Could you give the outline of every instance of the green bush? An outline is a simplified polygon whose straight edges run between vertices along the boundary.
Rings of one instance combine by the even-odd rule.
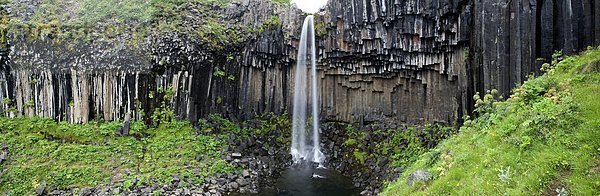
[[[359,163],[364,164],[365,158],[372,158],[376,160],[380,160],[384,157],[388,157],[391,161],[391,166],[398,167],[405,167],[419,158],[419,156],[427,151],[427,149],[434,147],[437,143],[455,132],[453,128],[440,125],[428,125],[420,127],[411,127],[403,129],[391,129],[383,131],[377,130],[372,132],[355,130],[349,123],[346,127],[347,138],[343,145],[347,148],[353,149],[353,156]],[[368,133],[371,138],[384,138],[384,140],[375,142],[376,147],[374,152],[369,152],[369,146],[364,146],[362,141],[365,141]]]
[[[163,96],[162,97],[159,107],[155,108],[150,118],[151,119],[154,126],[157,126],[162,123],[167,123],[173,121],[175,118],[175,113],[171,107],[172,99],[174,95],[175,91],[174,91],[172,86],[170,86],[165,89],[161,88],[160,87],[157,91],[158,94]],[[152,92],[151,94],[153,98],[154,97]]]

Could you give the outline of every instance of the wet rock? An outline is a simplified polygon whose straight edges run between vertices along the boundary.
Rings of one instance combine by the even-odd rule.
[[[238,152],[234,152],[236,153],[232,153],[231,156],[233,158],[241,158],[242,156],[242,154]]]
[[[229,182],[229,187],[233,189],[234,189],[234,190],[239,188],[239,184],[236,182],[231,182],[230,184]]]
[[[235,180],[238,176],[234,174],[228,174],[227,177],[229,180]]]
[[[250,177],[250,175],[249,170],[243,170],[242,173],[242,177],[246,178]]]
[[[269,147],[268,152],[268,154],[272,156],[275,155],[275,151],[273,147]]]
[[[174,192],[175,195],[181,195],[183,192],[183,190],[181,189],[176,189]]]
[[[0,152],[0,164],[1,164],[6,160],[7,160],[8,153],[5,151],[4,152]]]
[[[360,192],[360,195],[366,196],[364,195],[369,195],[370,191],[369,193],[369,190],[362,190],[364,191]]]
[[[417,170],[417,171],[410,173],[408,177],[407,178],[407,184],[408,186],[412,186],[415,182],[426,182],[430,180],[431,180],[432,176],[429,172],[422,170]]]
[[[216,180],[218,183],[218,185],[222,186],[226,184],[227,183],[227,179],[223,178],[219,178]]]
[[[123,133],[123,128],[122,127],[118,127],[115,132],[117,136],[118,135],[122,135]]]
[[[380,163],[382,165],[386,165],[390,162],[389,158],[385,157],[383,157]]]
[[[122,131],[121,129],[121,134],[126,136],[129,135],[130,127],[130,121],[131,117],[130,113],[127,113],[125,116]]]
[[[237,180],[236,178],[236,183],[240,186],[246,186],[248,183],[249,182],[244,179],[240,178],[238,178]]]
[[[93,191],[94,193],[94,188],[93,188],[85,187],[87,188],[82,188],[79,192],[79,196],[88,196],[92,195]]]
[[[45,189],[44,185],[38,185],[35,189],[36,195],[44,195],[45,191]]]
[[[228,162],[234,161],[233,160],[231,156],[230,156],[225,156],[223,159]]]
[[[148,187],[146,188],[141,189],[141,193],[144,195],[150,195],[152,192],[152,188]]]

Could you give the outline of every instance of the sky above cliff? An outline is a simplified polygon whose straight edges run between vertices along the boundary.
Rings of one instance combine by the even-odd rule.
[[[327,2],[327,0],[292,0],[292,3],[294,3],[301,9],[305,12],[313,13],[317,12],[319,8],[323,7]]]

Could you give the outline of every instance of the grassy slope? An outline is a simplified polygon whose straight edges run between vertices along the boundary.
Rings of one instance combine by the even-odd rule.
[[[467,121],[458,134],[445,141],[436,148],[420,157],[397,181],[390,184],[385,191],[384,195],[438,195],[442,194],[463,195],[532,195],[536,194],[555,195],[559,192],[575,195],[600,195],[600,49],[586,51],[580,55],[567,58],[546,74],[526,82],[520,87],[515,89],[511,98],[502,102],[493,102],[498,97],[487,95],[477,103],[478,118]],[[411,187],[407,186],[406,177],[415,170],[425,170],[433,173],[433,180],[426,183],[421,182]]]
[[[125,189],[136,185],[157,183],[164,184],[170,183],[174,175],[179,175],[181,179],[189,179],[193,183],[200,183],[204,177],[220,172],[230,172],[236,169],[220,158],[226,146],[223,136],[209,134],[197,135],[192,126],[184,122],[173,122],[164,124],[157,128],[148,128],[140,122],[133,122],[131,132],[132,136],[115,136],[115,130],[121,124],[117,122],[107,123],[91,123],[84,125],[76,125],[65,123],[57,123],[49,119],[31,118],[24,118],[12,119],[0,118],[0,142],[7,142],[9,154],[8,162],[1,163],[0,194],[17,195],[26,195],[31,194],[35,187],[45,183],[47,187],[55,187],[61,189],[68,189],[71,185],[76,188],[89,187],[94,187],[101,184],[111,184],[110,178],[113,177],[113,183],[122,184]],[[202,156],[200,162],[195,159],[197,155]]]

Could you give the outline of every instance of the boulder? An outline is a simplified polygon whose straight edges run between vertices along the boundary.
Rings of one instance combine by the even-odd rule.
[[[90,188],[86,187],[87,188],[82,188],[79,193],[79,196],[88,196],[92,195],[92,194],[94,190],[94,188]]]
[[[127,113],[125,116],[123,125],[121,133],[123,135],[129,135],[130,127],[130,113]]]
[[[150,195],[152,192],[152,188],[150,187],[146,187],[148,188],[143,188],[141,191],[143,195]]]
[[[123,128],[122,127],[118,127],[115,132],[117,136],[118,135],[122,135],[123,131],[122,132]]]
[[[42,185],[38,185],[35,189],[36,195],[44,195],[45,191],[45,187]]]
[[[241,158],[242,156],[242,154],[238,152],[234,152],[236,153],[232,153],[231,156],[231,157],[236,158]]]
[[[8,155],[6,151],[2,152],[0,154],[0,164],[2,164],[6,159],[7,161],[7,157]]]
[[[231,182],[230,184],[229,182],[229,186],[231,189],[235,189],[234,190],[239,188],[239,186],[237,182]]]
[[[428,172],[423,170],[417,170],[417,171],[410,173],[408,177],[407,178],[407,184],[410,188],[411,185],[412,187],[414,183],[419,181],[423,182],[427,182],[432,179],[432,177],[431,173]]]
[[[241,187],[248,185],[248,181],[242,178],[238,178],[237,180],[236,178],[236,182],[239,186],[243,186]]]
[[[243,170],[242,173],[242,177],[246,178],[250,177],[250,175],[249,170]]]

